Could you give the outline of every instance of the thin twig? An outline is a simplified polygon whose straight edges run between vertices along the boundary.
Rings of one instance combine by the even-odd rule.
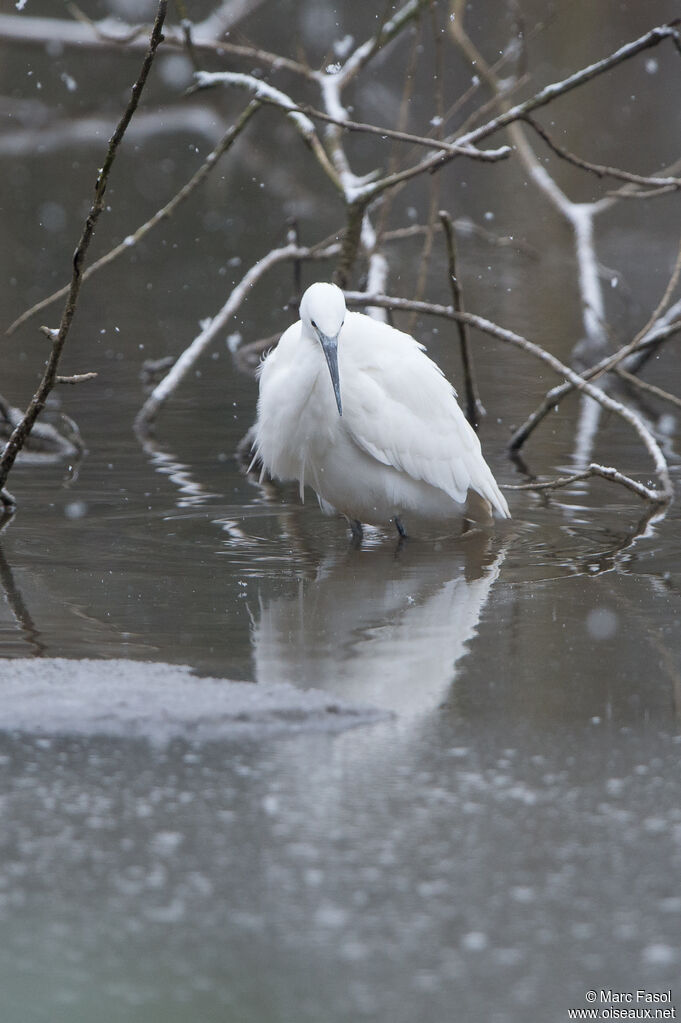
[[[139,41],[141,45],[145,41],[148,31],[143,24],[128,26],[120,25],[116,36],[109,36],[106,31],[80,9],[76,3],[67,1],[65,6],[75,21],[80,24],[89,28],[97,38],[103,41],[114,41],[119,44],[128,44]]]
[[[147,49],[138,78],[133,86],[127,106],[110,140],[104,162],[98,174],[95,190],[95,195],[73,258],[73,271],[69,292],[62,315],[58,333],[53,342],[51,352],[41,381],[26,412],[9,439],[0,458],[0,492],[4,492],[5,485],[16,458],[44,407],[48,396],[54,385],[61,356],[75,313],[83,275],[83,264],[94,230],[95,225],[104,206],[104,197],[111,169],[119,146],[138,104],[158,47],[162,39],[162,30],[167,8],[167,0],[159,0],[159,6]]]
[[[413,291],[414,298],[419,300],[425,297],[435,234],[438,228],[438,220],[440,200],[440,177],[434,174],[430,179],[428,186],[429,194],[427,225],[420,254],[418,258],[418,270],[416,282]],[[413,314],[407,322],[407,332],[412,333],[417,314]],[[374,288],[366,290],[381,291],[385,288]]]
[[[611,177],[641,186],[648,186],[656,188],[656,195],[681,188],[681,179],[674,177],[646,176],[633,173],[614,167],[592,163],[577,156],[560,145],[552,137],[536,120],[529,115],[525,115],[523,119],[546,143],[556,154],[566,161],[599,177]]]
[[[65,375],[57,375],[55,378],[55,384],[66,384],[73,385],[82,383],[97,378],[98,374],[99,373],[91,371],[85,373],[63,376]]]
[[[656,198],[677,191],[677,187],[673,185],[669,185],[657,188],[652,188],[645,190],[632,186],[632,190],[627,190],[627,186],[614,190],[609,190],[605,193],[607,198],[615,200],[619,199],[636,200],[644,200]]]
[[[185,40],[187,53],[195,71],[200,69],[200,65],[199,59],[194,45],[192,33],[192,21],[186,16],[181,19],[181,26]]]
[[[230,127],[194,174],[176,194],[148,220],[116,246],[97,260],[83,272],[82,278],[83,282],[137,244],[161,221],[170,217],[181,203],[188,198],[203,181],[240,134],[250,119],[260,106],[259,100],[252,100],[234,124]],[[10,335],[31,317],[54,302],[68,294],[69,284],[41,300],[23,313],[8,327],[6,334]]]
[[[646,487],[612,467],[608,467],[592,462],[586,469],[564,477],[557,477],[551,480],[517,485],[502,485],[502,489],[517,491],[538,491],[560,489],[579,481],[594,477],[600,477],[612,482],[615,482],[625,487],[645,500],[651,500],[651,491]],[[659,500],[660,504],[666,503],[668,498],[664,497]]]
[[[393,17],[383,23],[375,36],[358,46],[334,77],[342,79],[343,88],[350,81],[390,42],[396,37],[409,22],[420,15],[422,10],[431,0],[407,0],[403,7],[396,12]]]
[[[464,238],[475,236],[480,238],[490,245],[502,248],[509,247],[533,260],[538,260],[540,256],[538,250],[512,236],[497,235],[477,224],[466,216],[457,218],[453,222],[454,231]],[[422,224],[411,224],[411,225],[386,231],[382,237],[384,242],[398,241],[426,234],[429,226]],[[435,230],[439,232],[440,226],[435,224]]]
[[[294,308],[296,313],[298,312],[303,293],[302,280],[302,260],[296,257],[292,262],[293,284],[293,295],[288,308]],[[300,238],[298,222],[296,218],[290,218],[287,233],[287,242],[297,248],[300,248]]]
[[[614,372],[624,381],[631,386],[641,390],[661,400],[681,408],[681,398],[652,384],[629,372],[620,366],[617,366]]]
[[[485,410],[480,399],[475,377],[468,326],[463,320],[457,320],[466,400],[466,416],[474,429],[478,429],[481,417],[485,415]],[[448,259],[448,272],[454,308],[458,313],[464,311],[463,294],[457,271],[455,238],[452,221],[447,211],[440,211],[440,221],[444,230]]]
[[[402,134],[406,134],[406,128],[409,123],[409,114],[412,107],[413,93],[418,65],[422,56],[421,37],[420,33],[415,31],[413,35],[412,43],[408,59],[405,63],[403,75],[403,82],[397,118],[397,129]],[[377,217],[377,236],[382,243],[396,197],[399,193],[399,189],[395,189],[388,194],[379,209]],[[387,173],[392,173],[400,168],[397,146],[390,146],[386,167]]]
[[[31,449],[33,453],[39,453],[55,459],[66,457],[71,457],[77,453],[78,447],[76,443],[66,438],[52,425],[38,421],[34,425],[26,444],[26,449]],[[11,406],[0,394],[0,435],[9,436],[13,430],[22,419],[22,411]],[[68,421],[72,429],[76,426],[65,416],[61,417]]]
[[[464,156],[485,162],[497,162],[512,156],[512,149],[508,146],[503,146],[493,150],[481,150],[475,147],[415,134],[404,131],[352,120],[334,117],[308,104],[300,104],[289,106],[276,101],[264,94],[261,98],[262,102],[281,107],[289,112],[298,112],[311,118],[352,131],[371,134],[439,151],[455,156]]]
[[[232,356],[234,363],[239,370],[252,376],[254,376],[264,353],[274,348],[280,339],[281,331],[264,338],[261,338],[238,347]]]

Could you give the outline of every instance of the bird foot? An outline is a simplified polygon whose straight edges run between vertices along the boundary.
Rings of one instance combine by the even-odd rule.
[[[399,517],[395,516],[394,523],[398,532],[400,539],[407,539],[408,535],[404,526]]]

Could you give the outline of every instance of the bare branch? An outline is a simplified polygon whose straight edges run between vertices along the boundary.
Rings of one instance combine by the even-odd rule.
[[[495,149],[481,150],[473,146],[459,144],[375,125],[369,123],[337,118],[306,104],[302,104],[291,106],[280,103],[266,93],[258,97],[262,102],[277,106],[290,112],[298,112],[312,119],[319,120],[352,131],[370,134],[428,148],[454,156],[464,156],[485,162],[497,162],[512,156],[512,147],[502,146]]]
[[[454,136],[445,140],[462,145],[476,145],[482,140],[549,103],[586,83],[645,50],[656,46],[668,38],[679,48],[678,30],[675,22],[653,29],[639,38],[621,47],[611,55],[574,73],[567,78],[546,86],[533,96],[501,113],[496,117],[482,125],[463,134]],[[435,154],[404,170],[395,173],[365,186],[367,194],[372,198],[376,197],[388,188],[426,172],[436,169],[453,158],[450,154]]]
[[[587,204],[572,202],[540,162],[528,141],[522,126],[517,121],[508,125],[509,135],[532,180],[570,226],[574,236],[583,321],[586,336],[600,348],[606,342],[605,320],[605,310],[593,237],[593,224],[596,214],[609,205],[610,200]],[[487,84],[500,104],[502,112],[509,112],[510,105],[496,75],[468,35],[464,27],[465,5],[456,3],[456,17],[449,22],[450,33]]]
[[[574,231],[584,325],[587,338],[604,347],[606,340],[604,303],[594,245],[593,234],[595,216],[613,203],[613,198],[587,204],[571,202],[537,159],[518,123],[512,123],[508,129],[521,157],[533,179],[571,226]],[[450,26],[451,33],[496,94],[500,93],[498,81],[466,33],[463,24],[465,9],[462,0],[455,0],[455,16]],[[555,404],[555,395],[568,393],[574,388],[568,382],[559,388],[553,388],[542,404],[515,433],[511,441],[511,450],[517,450],[529,434]],[[624,358],[637,348],[647,331],[654,323],[675,285],[674,274],[663,301],[649,323],[615,359]],[[638,51],[643,40],[652,38],[650,34],[620,50],[614,57]],[[584,375],[584,379],[594,378],[613,366],[605,359],[596,371]],[[542,135],[541,129],[531,120],[527,112],[522,116]],[[666,26],[672,28],[674,44],[679,48],[678,34],[673,26]],[[508,104],[502,113],[509,114]]]
[[[23,450],[42,456],[56,460],[66,457],[72,457],[78,453],[80,449],[78,443],[67,438],[52,425],[38,421],[34,425]],[[0,394],[0,437],[9,437],[14,429],[21,421],[23,413],[18,409],[12,406]],[[72,431],[76,432],[75,425],[67,417],[63,417],[68,423]]]
[[[84,149],[88,146],[101,152],[101,138],[110,136],[115,124],[110,115],[93,113],[80,116],[54,116],[45,124],[41,123],[44,109],[40,103],[34,105],[35,114],[30,125],[11,129],[5,127],[0,135],[0,156],[17,159],[32,157],[38,150],[44,156],[59,152],[71,153],[76,147]],[[208,139],[212,145],[219,136],[219,120],[214,111],[209,111],[205,103],[186,103],[180,106],[176,103],[139,110],[126,133],[128,141],[147,142],[155,137],[172,136],[182,131]],[[3,99],[3,105],[11,110],[12,100],[8,102]],[[17,113],[21,112],[22,102],[17,100]]]
[[[233,353],[233,361],[239,370],[254,377],[258,366],[264,354],[275,347],[281,335],[280,330],[278,332],[265,338],[262,338],[241,346]]]
[[[547,131],[532,116],[526,115],[523,119],[546,143],[556,154],[566,161],[599,177],[612,177],[636,185],[653,187],[657,195],[681,188],[681,179],[674,177],[646,176],[636,174],[620,169],[609,166],[595,164],[578,157],[557,143]]]
[[[199,186],[239,135],[260,105],[257,100],[253,100],[244,110],[236,122],[231,126],[195,173],[168,203],[155,212],[153,216],[120,243],[82,272],[83,282],[124,253],[128,251],[152,230],[161,221],[170,217],[178,206]],[[54,302],[68,294],[69,284],[43,299],[24,312],[10,325],[6,332],[9,335],[34,315]]]
[[[67,0],[65,5],[75,22],[89,28],[95,36],[105,42],[113,42],[126,44],[139,41],[144,43],[148,34],[143,25],[127,26],[120,25],[115,35],[109,35],[107,29],[104,25],[100,26],[83,12],[73,0]]]
[[[424,236],[418,263],[418,269],[413,297],[419,299],[425,296],[436,232],[439,225],[439,218],[441,186],[441,176],[433,174],[428,177],[427,188],[429,194],[427,220],[427,229]],[[444,110],[443,87],[442,33],[436,19],[434,8],[432,2],[429,9],[429,19],[433,36],[435,58],[432,77],[434,93],[433,104],[434,116],[431,121],[437,141],[443,138],[442,124]],[[411,334],[417,314],[412,314],[407,323],[407,331]],[[384,286],[366,290],[386,291]]]
[[[3,519],[5,515],[13,513],[17,506],[16,498],[3,486],[0,490],[0,503],[4,510]]]
[[[480,399],[475,378],[468,326],[463,320],[457,320],[466,399],[466,415],[469,422],[477,430],[480,418],[486,413]],[[440,220],[444,230],[448,257],[448,270],[454,308],[458,313],[464,310],[462,290],[458,277],[456,261],[456,250],[453,226],[449,214],[445,211],[440,211]]]
[[[85,382],[97,378],[98,374],[97,372],[86,372],[86,373],[70,375],[69,376],[57,375],[55,378],[55,384],[66,384],[73,385]]]
[[[479,237],[487,243],[500,248],[510,247],[531,259],[535,260],[539,259],[539,253],[534,247],[512,236],[498,235],[484,228],[466,216],[455,218],[452,223],[454,230],[464,238],[472,236]],[[411,225],[386,231],[382,237],[384,242],[398,241],[427,233],[429,225],[419,224],[411,224]],[[440,230],[440,226],[436,224],[435,231]]]
[[[600,477],[612,482],[615,482],[625,487],[645,500],[652,500],[656,503],[663,504],[668,502],[669,498],[663,497],[656,499],[650,495],[655,493],[641,484],[612,467],[608,467],[592,462],[585,470],[563,477],[557,477],[551,480],[541,482],[537,481],[519,485],[502,485],[502,489],[517,491],[538,491],[560,489],[579,481],[594,477]]]
[[[396,129],[405,132],[409,122],[409,116],[413,103],[413,96],[417,71],[422,55],[421,34],[414,32],[408,57],[404,66],[402,88],[396,123]],[[382,241],[396,199],[399,193],[399,188],[389,193],[381,204],[377,216],[377,235]],[[393,173],[402,166],[399,159],[397,146],[393,145],[389,148],[386,164],[386,173]],[[435,134],[432,128],[427,135]],[[442,140],[441,130],[438,139]]]
[[[659,188],[652,188],[645,190],[635,187],[628,191],[628,185],[616,190],[609,190],[606,194],[607,197],[612,199],[645,200],[659,197],[668,194],[677,190],[676,185],[669,185]]]
[[[95,225],[104,206],[104,197],[110,172],[119,146],[137,106],[162,37],[162,30],[167,8],[167,0],[159,0],[156,18],[139,75],[132,89],[130,98],[123,114],[110,140],[104,162],[98,174],[95,190],[95,196],[74,254],[72,278],[58,333],[52,344],[52,348],[43,377],[33,398],[21,421],[14,430],[0,458],[0,491],[4,490],[8,475],[35,422],[42,411],[55,382],[59,362],[75,313],[82,280],[83,264],[94,230]]]
[[[631,344],[632,350],[653,329],[668,308],[672,296],[678,284],[681,273],[681,238],[678,245],[676,257],[673,269],[664,292],[658,304],[646,323],[637,333]]]
[[[657,398],[681,408],[681,398],[678,397],[630,373],[621,366],[617,366],[614,371],[621,379],[634,388],[641,390]]]

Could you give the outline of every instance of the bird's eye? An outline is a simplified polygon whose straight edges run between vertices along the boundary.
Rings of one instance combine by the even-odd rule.
[[[313,320],[311,320],[311,324],[314,329],[316,330],[318,329],[315,321]]]

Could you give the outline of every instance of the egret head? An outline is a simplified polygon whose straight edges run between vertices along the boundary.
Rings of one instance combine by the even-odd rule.
[[[345,319],[346,309],[343,293],[336,285],[319,282],[310,286],[303,295],[300,307],[300,315],[303,331],[306,336],[319,342],[324,353],[330,373],[339,414],[342,416],[342,410],[337,352],[339,335]]]

